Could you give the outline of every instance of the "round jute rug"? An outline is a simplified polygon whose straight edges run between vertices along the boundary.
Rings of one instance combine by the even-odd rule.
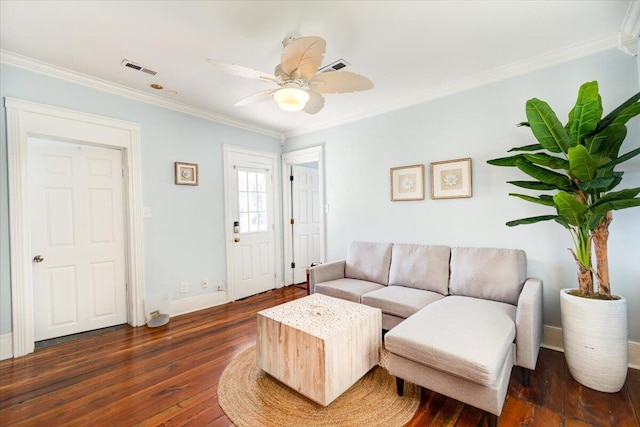
[[[385,368],[378,365],[326,408],[308,399],[265,373],[256,366],[255,345],[240,354],[227,366],[222,375],[218,387],[218,402],[229,419],[238,427],[338,426],[342,427],[353,426],[402,426],[412,418],[420,403],[419,387],[405,381],[405,397],[397,397],[395,379]],[[385,356],[380,364],[387,362]]]

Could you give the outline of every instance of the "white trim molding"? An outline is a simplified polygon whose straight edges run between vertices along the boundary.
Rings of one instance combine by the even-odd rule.
[[[168,109],[256,133],[279,138],[281,133],[272,129],[253,123],[240,121],[199,108],[194,107],[121,85],[53,65],[4,50],[0,50],[0,63],[20,68],[60,79],[105,92]]]
[[[215,292],[206,294],[198,295],[191,297],[174,300],[171,301],[171,310],[172,316],[177,316],[205,309],[227,303],[227,291],[217,291]]]
[[[13,357],[13,340],[12,333],[9,333],[0,335],[0,360],[8,359]]]
[[[630,3],[620,30],[618,44],[619,49],[628,54],[634,56],[638,55],[640,31],[640,0],[632,0]]]
[[[542,347],[557,351],[564,352],[564,348],[562,336],[562,328],[552,326],[544,325],[543,334]],[[640,342],[630,341],[628,342],[629,348],[629,360],[628,367],[635,369],[640,369]]]
[[[73,141],[80,144],[88,144],[122,150],[124,159],[125,194],[126,246],[127,269],[126,273],[128,302],[127,307],[128,323],[133,326],[143,325],[145,321],[143,306],[144,289],[142,235],[140,125],[133,123],[12,98],[4,98],[7,117],[7,138],[9,205],[10,265],[11,272],[13,357],[23,356],[34,351],[34,320],[30,213],[28,180],[29,160],[27,153],[28,139],[33,136]]]

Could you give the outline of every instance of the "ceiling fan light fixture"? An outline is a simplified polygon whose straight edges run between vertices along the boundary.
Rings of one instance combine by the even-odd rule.
[[[277,90],[273,95],[278,105],[282,110],[292,112],[303,110],[310,97],[309,93],[297,87],[285,87]]]

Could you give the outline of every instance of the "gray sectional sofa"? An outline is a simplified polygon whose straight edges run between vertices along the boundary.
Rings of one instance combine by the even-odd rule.
[[[526,255],[523,250],[360,242],[352,242],[346,259],[310,268],[309,281],[311,291],[380,308],[383,315],[382,328],[387,331],[383,342],[390,355],[389,372],[397,378],[398,394],[403,394],[404,379],[489,412],[489,425],[495,424],[502,410],[512,367],[516,365],[523,368],[523,381],[527,386],[530,371],[535,369],[542,336],[542,281],[526,276]]]

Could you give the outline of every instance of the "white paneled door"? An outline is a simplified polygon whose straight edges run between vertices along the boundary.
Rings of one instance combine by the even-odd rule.
[[[122,151],[120,150],[36,139],[30,139],[28,144],[32,242],[35,341],[42,340],[120,324],[127,323],[126,298]]]
[[[320,221],[321,210],[319,204],[319,184],[318,169],[293,165],[291,172],[293,179],[291,187],[292,212],[293,256],[295,267],[293,267],[293,283],[302,283],[306,281],[306,268],[313,262],[321,262]]]

